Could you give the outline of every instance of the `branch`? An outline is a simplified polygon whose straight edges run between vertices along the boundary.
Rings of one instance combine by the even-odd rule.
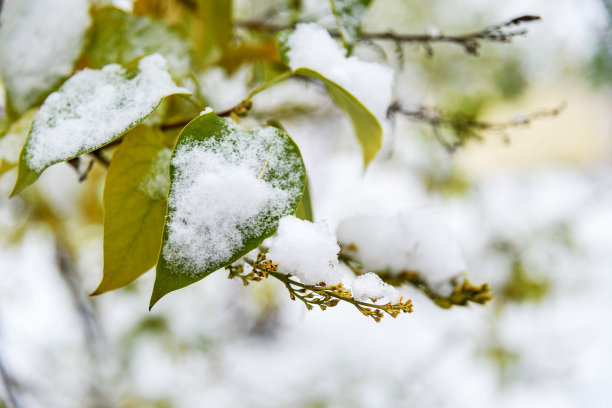
[[[362,32],[358,41],[369,42],[376,40],[393,41],[398,47],[407,43],[419,43],[423,45],[428,55],[433,55],[432,43],[450,43],[462,46],[469,55],[478,56],[482,42],[492,42],[509,43],[516,37],[526,35],[528,30],[518,28],[524,24],[541,20],[540,16],[530,15],[525,15],[502,23],[486,27],[479,31],[457,35],[445,35],[441,33],[433,34],[398,34],[391,31],[379,33]],[[294,25],[271,24],[264,21],[247,21],[235,21],[234,26],[252,30],[273,33],[294,28]],[[328,29],[329,34],[335,38],[340,38],[340,32],[335,29]]]
[[[466,306],[470,302],[483,305],[492,300],[493,296],[491,292],[490,286],[486,283],[479,285],[474,285],[466,278],[457,277],[450,280],[450,282],[453,286],[453,290],[451,294],[447,296],[441,296],[432,288],[426,280],[421,277],[420,273],[415,271],[406,270],[399,273],[392,273],[388,271],[376,271],[374,272],[385,282],[393,286],[400,286],[407,283],[424,293],[428,297],[438,306],[445,309],[449,309],[453,306]],[[342,262],[358,276],[364,274],[363,266],[349,255],[353,250],[350,246],[342,249],[339,255],[339,260]]]
[[[561,114],[567,106],[565,102],[552,109],[536,111],[527,115],[517,115],[514,119],[495,123],[491,122],[479,121],[473,117],[450,114],[437,108],[427,107],[422,106],[413,110],[405,109],[396,102],[389,107],[387,113],[387,118],[393,118],[397,113],[413,120],[423,122],[431,126],[438,139],[450,152],[454,152],[457,148],[463,145],[467,139],[473,138],[479,140],[483,140],[482,132],[488,132],[503,133],[508,129],[528,126],[534,122],[542,119],[553,118]],[[451,129],[456,133],[455,140],[450,142],[443,139],[439,131],[445,127]]]
[[[245,286],[252,282],[260,281],[271,276],[283,282],[288,291],[292,300],[298,299],[303,302],[308,310],[312,310],[314,306],[318,306],[321,310],[325,310],[329,307],[336,307],[341,300],[353,305],[364,315],[372,318],[379,323],[385,313],[395,318],[401,313],[412,313],[412,303],[410,299],[405,301],[401,298],[397,304],[378,304],[358,301],[353,298],[350,289],[345,288],[342,283],[330,286],[307,285],[292,279],[287,275],[277,272],[278,265],[267,259],[264,253],[259,252],[256,261],[245,261],[253,267],[251,271],[245,272],[243,265],[231,265],[225,268],[229,270],[229,278],[240,278]]]

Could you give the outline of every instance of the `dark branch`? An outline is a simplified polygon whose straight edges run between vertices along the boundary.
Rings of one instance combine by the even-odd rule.
[[[507,43],[512,41],[516,37],[525,35],[528,30],[518,28],[524,24],[541,20],[540,16],[525,15],[506,22],[486,27],[480,31],[459,35],[429,34],[398,34],[391,31],[380,33],[370,33],[366,32],[362,33],[359,40],[363,42],[370,42],[373,40],[382,40],[393,41],[397,46],[408,43],[419,43],[423,45],[428,55],[432,55],[431,43],[450,43],[462,46],[468,54],[477,56],[482,42],[496,42]],[[236,21],[234,26],[252,30],[273,33],[284,30],[294,28],[294,25],[271,24],[264,21]],[[339,38],[340,34],[338,30],[330,29],[328,31],[332,37]]]
[[[94,157],[96,159],[103,165],[108,168],[108,167],[110,164],[110,160],[104,156],[101,149],[99,149],[91,152],[91,153]]]

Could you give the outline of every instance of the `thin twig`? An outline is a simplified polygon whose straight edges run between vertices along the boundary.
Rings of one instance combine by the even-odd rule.
[[[479,140],[483,139],[482,132],[504,133],[508,129],[528,126],[537,120],[558,117],[565,109],[568,105],[564,102],[554,108],[542,110],[525,115],[518,115],[513,119],[500,122],[488,122],[478,120],[472,117],[449,114],[437,108],[428,107],[422,106],[415,109],[407,109],[396,103],[392,104],[387,111],[387,117],[392,118],[397,114],[399,114],[413,120],[423,122],[430,125],[436,136],[450,151],[454,151],[458,147],[462,145],[465,140],[458,140],[450,144],[444,141],[440,133],[440,129],[446,127],[456,131],[461,131],[470,136]]]
[[[516,29],[521,25],[541,20],[540,16],[528,15],[524,15],[500,24],[488,26],[479,31],[459,35],[429,34],[398,34],[393,31],[372,33],[373,32],[362,32],[358,41],[386,40],[394,42],[398,48],[401,44],[410,43],[421,43],[430,56],[433,52],[430,45],[433,43],[452,43],[462,46],[468,54],[477,56],[482,42],[497,42],[506,43],[511,42],[513,38],[525,35],[528,31],[524,29]],[[294,25],[284,24],[271,24],[264,21],[237,21],[233,23],[237,27],[258,31],[273,33],[294,28]],[[335,38],[340,38],[340,32],[335,29],[328,29],[329,34]]]

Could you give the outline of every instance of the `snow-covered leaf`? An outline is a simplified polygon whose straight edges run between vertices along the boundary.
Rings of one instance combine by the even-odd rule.
[[[172,156],[170,169],[171,181],[166,222],[151,303],[151,307],[165,294],[184,287],[235,261],[260,245],[263,240],[276,232],[280,218],[295,212],[303,193],[306,175],[303,162],[297,146],[282,130],[272,127],[247,131],[239,128],[232,120],[218,117],[211,111],[202,114],[187,125],[181,132]]]
[[[110,7],[99,10],[94,16],[90,43],[87,53],[92,64],[95,68],[99,68],[110,63],[118,63],[122,64],[147,55],[158,53],[164,56],[168,63],[170,73],[176,78],[184,78],[190,71],[191,60],[189,40],[184,32],[177,28],[170,25],[164,20],[154,18],[146,16],[136,16],[114,8]]]
[[[350,55],[354,46],[358,40],[361,30],[362,20],[372,0],[330,0],[331,2],[332,8],[338,27],[340,34],[348,55]]]
[[[346,58],[342,49],[328,33],[325,29],[315,24],[299,24],[294,33],[279,35],[279,48],[285,61],[295,74],[310,77],[323,82],[335,103],[349,115],[358,139],[362,146],[364,161],[366,165],[374,158],[382,144],[382,128],[380,122],[386,115],[386,111],[391,102],[393,77],[393,70],[380,64],[362,61],[354,57]]]
[[[161,242],[167,203],[167,197],[169,185],[169,166],[171,150],[165,146],[163,134],[144,125],[140,125],[128,133],[114,154],[106,176],[104,191],[104,269],[102,282],[93,294],[99,294],[127,285],[156,264]]]
[[[34,182],[46,168],[53,164],[70,159],[104,146],[141,122],[156,108],[164,97],[173,94],[190,94],[188,90],[176,86],[167,71],[165,58],[157,54],[140,59],[137,68],[128,69],[116,64],[107,65],[101,70],[86,69],[77,73],[62,85],[59,90],[49,96],[35,116],[30,132],[20,156],[19,173],[12,195],[16,194]]]
[[[46,95],[58,86],[71,72],[85,45],[87,30],[90,24],[89,0],[42,1],[36,0],[4,0],[0,17],[0,71],[7,89],[9,105],[19,115],[42,101]]]

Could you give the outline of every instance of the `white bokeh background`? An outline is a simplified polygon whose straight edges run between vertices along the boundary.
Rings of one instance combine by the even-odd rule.
[[[435,207],[455,235],[466,257],[471,282],[489,282],[496,292],[507,282],[513,261],[519,256],[530,276],[549,284],[542,300],[504,301],[501,295],[489,304],[441,309],[412,287],[401,287],[401,294],[414,300],[414,313],[376,324],[345,304],[328,311],[306,311],[303,305],[291,301],[280,282],[266,282],[245,288],[220,270],[202,281],[163,299],[151,312],[146,311],[154,273],[149,272],[128,288],[88,299],[102,275],[102,227],[75,219],[72,239],[80,243],[76,299],[56,267],[53,237],[42,227],[29,229],[19,244],[0,239],[0,361],[11,376],[23,407],[421,407],[612,407],[612,179],[612,95],[608,86],[595,87],[585,79],[584,68],[592,58],[608,22],[604,7],[598,0],[524,1],[500,3],[481,0],[441,1],[433,5],[405,7],[401,1],[377,0],[368,16],[367,29],[419,32],[436,26],[446,32],[460,32],[527,13],[541,15],[544,21],[529,27],[529,35],[512,43],[484,46],[481,59],[512,55],[520,60],[529,86],[517,101],[494,104],[485,110],[487,119],[506,118],[566,102],[568,106],[561,116],[510,132],[509,146],[495,135],[481,143],[472,143],[451,157],[432,141],[425,127],[400,118],[386,136],[384,153],[363,173],[360,153],[349,122],[317,87],[293,81],[258,95],[253,112],[262,116],[297,100],[308,108],[308,114],[280,119],[300,147],[309,173],[315,217],[335,228],[344,218],[364,214],[390,215],[409,208]],[[451,86],[437,83],[417,62],[423,50],[409,48],[406,66],[396,77],[396,98],[406,104],[444,104],[444,92],[474,92],[480,86],[471,75]],[[77,181],[73,169],[60,163],[46,171],[37,184],[41,194],[60,213],[72,218],[84,193],[102,195]],[[7,199],[15,175],[10,173],[0,179],[0,232],[17,229],[25,216],[19,198]],[[209,83],[212,102],[227,103],[227,94],[239,101],[246,89],[240,72],[232,79],[218,73]],[[451,196],[428,190],[424,174],[447,174],[458,172],[470,183],[465,193]],[[458,51],[453,58],[466,59],[442,68],[449,71],[470,69],[479,61]],[[440,63],[450,63],[444,52],[453,53],[452,46],[440,46]],[[236,12],[252,13],[250,1],[241,0]],[[75,304],[92,305],[89,321]],[[305,1],[314,10],[325,6],[326,1]]]

